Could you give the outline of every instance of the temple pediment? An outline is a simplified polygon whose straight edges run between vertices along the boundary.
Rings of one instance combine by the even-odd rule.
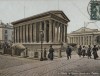
[[[77,30],[72,32],[73,33],[79,33],[90,32],[94,32],[99,30],[97,29],[92,29],[88,28],[84,27],[86,28],[83,27]]]
[[[52,13],[64,19],[69,20],[67,16],[62,12],[64,11],[49,11]]]

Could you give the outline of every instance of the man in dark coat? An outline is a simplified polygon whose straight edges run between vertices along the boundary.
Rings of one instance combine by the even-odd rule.
[[[78,49],[78,54],[80,58],[82,54],[82,49],[81,44]]]
[[[54,48],[53,50],[52,45],[50,45],[50,47],[48,57],[51,59],[49,60],[53,60],[54,56],[53,57]]]
[[[83,59],[86,54],[86,50],[84,45],[82,49],[82,53]]]
[[[91,58],[91,47],[90,44],[87,50],[87,53],[88,59]]]
[[[71,58],[71,54],[72,50],[68,45],[66,50],[67,58],[68,60],[70,56],[70,60]]]
[[[92,50],[93,50],[93,53],[94,59],[98,58],[98,54],[97,53],[98,49],[95,44]]]

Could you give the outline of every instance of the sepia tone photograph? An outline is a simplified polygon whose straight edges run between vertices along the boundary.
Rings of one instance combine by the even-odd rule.
[[[0,0],[0,76],[100,76],[100,0]]]

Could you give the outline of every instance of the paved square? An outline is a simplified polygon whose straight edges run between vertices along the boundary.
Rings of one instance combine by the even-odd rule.
[[[60,58],[55,58],[54,61],[46,60],[48,61],[41,61],[29,59],[23,58],[13,57],[0,55],[0,76],[100,76],[100,58],[99,58],[96,60],[95,61],[92,56],[92,59],[88,59],[87,57],[83,58],[82,56],[80,59],[78,55],[72,55],[72,59],[68,60],[67,59],[66,57]],[[98,51],[98,55],[100,56],[100,51]]]

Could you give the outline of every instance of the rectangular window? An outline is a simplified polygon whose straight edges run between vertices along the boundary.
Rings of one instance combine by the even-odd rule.
[[[8,36],[6,34],[5,39],[6,40],[8,40]]]
[[[5,34],[7,34],[7,30],[5,30]]]

